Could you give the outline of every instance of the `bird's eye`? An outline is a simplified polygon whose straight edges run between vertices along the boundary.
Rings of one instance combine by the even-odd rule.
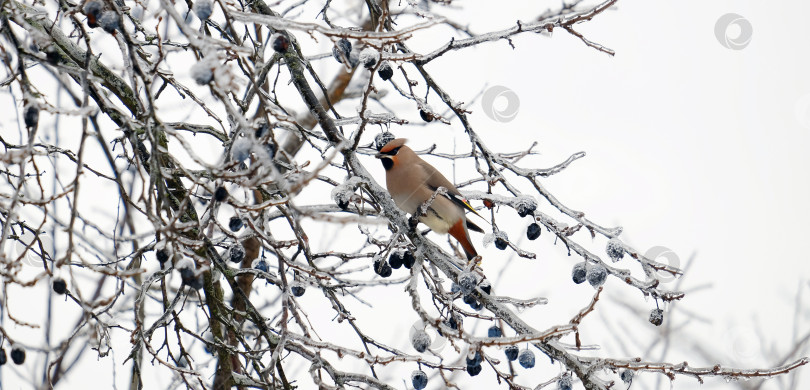
[[[390,153],[392,155],[396,155],[400,149],[402,147],[397,147],[393,149]]]

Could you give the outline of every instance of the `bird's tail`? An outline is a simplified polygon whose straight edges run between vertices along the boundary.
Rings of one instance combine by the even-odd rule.
[[[457,239],[460,244],[464,250],[467,256],[468,260],[470,260],[477,256],[477,252],[471,242],[468,231],[466,227],[464,217],[455,223],[448,231],[450,235]]]

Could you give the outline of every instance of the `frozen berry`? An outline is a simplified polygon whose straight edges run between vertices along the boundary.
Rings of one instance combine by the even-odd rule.
[[[482,367],[479,363],[479,365],[471,366],[468,365],[466,368],[467,371],[470,376],[477,376],[482,371]]]
[[[421,370],[416,370],[412,372],[411,377],[412,385],[415,390],[419,390],[423,389],[427,386],[428,378],[425,372]]]
[[[376,65],[380,56],[379,52],[373,48],[367,47],[360,52],[359,57],[359,62],[362,63],[365,68],[370,70]]]
[[[599,264],[595,264],[588,269],[587,274],[587,279],[590,284],[595,288],[600,286],[604,284],[606,280],[607,276],[607,270],[603,265]]]
[[[53,280],[52,284],[52,288],[54,292],[60,295],[64,295],[65,294],[67,290],[67,286],[65,280],[61,278],[57,278]]]
[[[535,366],[535,356],[533,352],[527,348],[521,351],[518,356],[518,361],[521,366],[528,369]]]
[[[518,213],[520,217],[524,217],[528,215],[533,214],[536,209],[537,205],[536,201],[532,198],[527,196],[523,196],[518,199],[515,209]]]
[[[575,284],[580,284],[586,280],[587,272],[586,262],[582,262],[577,264],[573,267],[572,274],[572,278]]]
[[[663,321],[663,310],[661,309],[653,309],[650,313],[649,322],[656,326],[658,326],[662,325]]]
[[[482,309],[483,309],[483,303],[478,300],[475,296],[471,295],[467,295],[463,297],[463,302],[467,304],[474,310],[478,311]]]
[[[452,282],[450,292],[453,294],[455,294],[459,292],[460,290],[459,284],[453,283]]]
[[[431,122],[434,120],[434,116],[430,113],[422,109],[420,109],[419,112],[421,118],[426,122]]]
[[[294,281],[291,285],[290,289],[294,297],[299,297],[303,296],[306,290],[305,286],[301,282],[297,281]]]
[[[470,272],[465,272],[458,276],[458,284],[461,290],[464,295],[468,295],[472,293],[475,288],[477,284],[477,279],[474,273]]]
[[[388,262],[391,268],[395,269],[399,269],[403,264],[403,258],[401,253],[394,251],[392,251],[389,257]]]
[[[634,372],[630,370],[625,370],[620,373],[621,378],[624,383],[629,384],[632,382],[634,376]]]
[[[541,230],[540,226],[536,223],[533,223],[528,226],[527,233],[527,238],[530,240],[536,240],[541,234]]]
[[[466,362],[467,366],[471,366],[478,365],[480,366],[483,360],[482,356],[480,352],[481,351],[476,351],[472,358],[468,355],[466,358]]]
[[[0,366],[5,365],[7,361],[7,357],[6,352],[4,348],[0,348]]]
[[[572,381],[570,375],[566,374],[565,374],[558,381],[558,389],[561,390],[572,390]]]
[[[455,317],[451,315],[449,318],[444,321],[443,320],[443,324],[451,329],[456,330],[458,329],[458,323]]]
[[[502,234],[503,235],[498,235],[495,239],[494,243],[496,248],[500,250],[505,250],[508,246],[508,240],[506,237],[505,233],[501,232],[497,232]]]
[[[49,46],[45,51],[46,56],[46,60],[51,64],[53,65],[57,65],[62,57],[56,48],[52,46]]]
[[[104,11],[99,19],[99,25],[107,32],[111,34],[115,32],[115,31],[119,29],[119,21],[118,14],[113,11]]]
[[[245,248],[241,244],[237,243],[231,247],[229,252],[230,256],[230,261],[236,263],[240,263],[245,257]]]
[[[229,223],[229,229],[234,232],[235,232],[239,230],[243,227],[243,223],[242,219],[236,216],[234,216],[230,218]]]
[[[480,289],[486,293],[487,295],[491,294],[491,290],[492,288],[491,284],[488,280],[484,279],[479,285]]]
[[[272,45],[274,50],[280,53],[285,53],[289,49],[290,43],[288,39],[285,35],[281,34],[277,34],[272,41]]]
[[[19,365],[23,364],[25,361],[26,355],[25,350],[21,347],[17,346],[13,346],[10,353],[11,360],[15,363],[13,364]]]
[[[403,266],[408,269],[410,269],[415,263],[415,258],[411,252],[410,251],[406,251],[404,252],[403,261]]]
[[[213,11],[213,5],[211,0],[198,0],[194,2],[193,9],[198,18],[202,21],[208,20]]]
[[[411,343],[415,350],[421,353],[426,351],[430,343],[430,338],[428,334],[423,330],[416,330],[411,336]]]
[[[488,337],[497,338],[502,336],[502,331],[498,326],[494,325],[489,328],[488,329]]]
[[[36,105],[29,105],[25,108],[24,115],[24,122],[27,128],[33,128],[37,126],[39,117],[39,109]]]
[[[262,138],[269,130],[269,125],[266,121],[262,121],[256,129],[254,133],[255,138],[258,139]]]
[[[156,257],[158,261],[159,261],[161,265],[167,262],[169,259],[168,251],[164,248],[163,249],[159,249],[156,253]]]
[[[519,349],[517,346],[512,345],[505,348],[505,354],[508,360],[510,361],[514,361],[518,359]]]
[[[608,242],[606,246],[606,252],[611,259],[615,262],[623,258],[624,254],[624,250],[622,245],[620,241],[615,238],[611,238]]]
[[[269,267],[268,263],[264,260],[259,260],[256,264],[254,268],[260,271],[264,272],[268,272],[269,268]]]
[[[222,202],[223,201],[228,197],[228,191],[223,187],[217,187],[214,193],[214,200],[218,202]]]
[[[486,199],[484,199],[483,202],[484,206],[489,209],[493,209],[495,205],[492,200]]]
[[[386,131],[377,135],[375,138],[375,142],[374,144],[377,150],[379,151],[388,143],[394,139],[395,139],[395,136],[390,132]]]
[[[210,83],[213,79],[214,75],[210,65],[204,61],[200,61],[191,66],[190,70],[190,74],[197,84],[202,85],[206,85]]]
[[[388,62],[389,61],[383,61],[378,69],[378,74],[382,80],[386,81],[390,79],[393,75],[393,70]]]
[[[103,10],[103,6],[101,2],[94,0],[86,2],[83,8],[84,13],[87,17],[87,23],[89,27],[94,28],[98,27],[98,22]]]
[[[200,290],[203,286],[202,278],[195,274],[194,270],[190,268],[182,268],[180,271],[182,283],[196,290]]]
[[[384,278],[386,278],[392,275],[392,268],[384,259],[379,258],[374,261],[374,271],[379,275]]]
[[[344,63],[344,59],[350,59],[350,54],[352,50],[351,42],[344,38],[341,38],[332,49],[332,53],[334,58],[340,63]]]

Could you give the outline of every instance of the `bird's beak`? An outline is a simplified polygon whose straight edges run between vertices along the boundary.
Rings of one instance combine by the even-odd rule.
[[[380,159],[382,159],[385,155],[381,153],[377,152],[379,153],[375,154],[375,158]]]

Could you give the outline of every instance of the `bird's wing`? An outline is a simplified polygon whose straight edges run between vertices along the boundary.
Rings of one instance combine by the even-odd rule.
[[[446,188],[447,192],[446,197],[462,209],[466,209],[483,218],[463,197],[456,187],[439,172],[436,168],[422,160],[419,165],[424,171],[427,178],[425,182],[428,187],[433,191],[435,191],[440,187]]]

